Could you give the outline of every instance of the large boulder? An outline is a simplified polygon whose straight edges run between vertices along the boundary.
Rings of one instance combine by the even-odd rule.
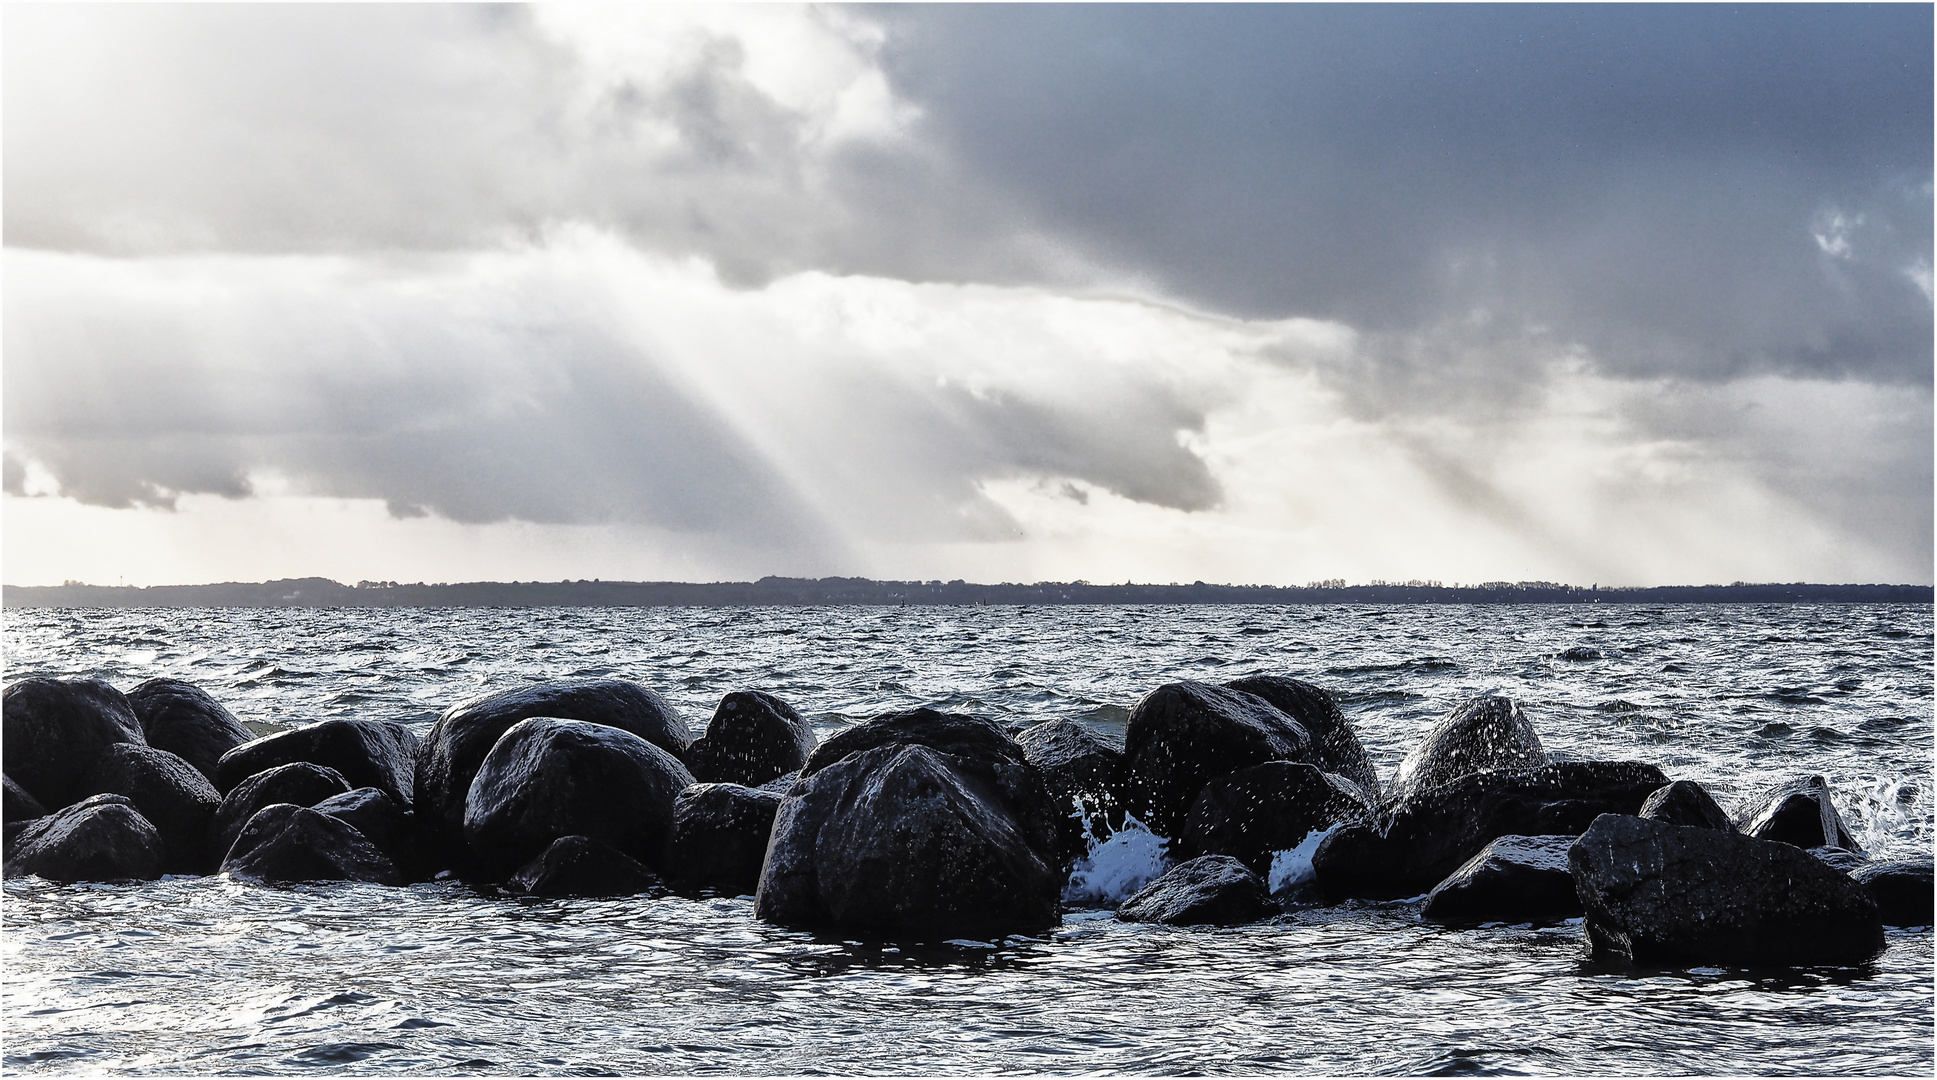
[[[119,742],[106,748],[96,759],[81,784],[89,794],[108,793],[126,796],[138,812],[157,829],[164,846],[163,872],[175,874],[206,874],[217,861],[208,850],[210,827],[222,797],[204,775],[179,756],[150,746]]]
[[[556,839],[538,856],[510,876],[504,884],[505,890],[540,897],[589,897],[633,895],[661,889],[661,881],[650,869],[602,840],[579,835],[569,835]]]
[[[1430,891],[1420,916],[1431,921],[1454,923],[1560,921],[1583,914],[1567,858],[1574,836],[1508,836],[1497,838]]]
[[[723,696],[703,735],[689,745],[685,757],[695,777],[702,783],[723,782],[755,787],[802,768],[816,745],[816,737],[810,725],[791,706],[773,695],[759,691],[736,691]]]
[[[151,880],[162,874],[163,844],[153,825],[140,815],[123,795],[99,794],[27,823],[12,839],[3,871],[5,877],[36,875],[57,882]]]
[[[588,722],[624,730],[683,760],[692,735],[685,719],[655,693],[633,682],[615,679],[572,679],[546,682],[487,694],[456,704],[442,714],[424,738],[417,757],[414,795],[420,828],[453,844],[460,838],[470,789],[479,767],[499,738],[517,722],[538,717]]]
[[[402,885],[403,879],[393,865],[363,834],[343,820],[311,808],[282,803],[264,806],[243,825],[220,867],[220,872],[234,879],[274,884],[310,881],[355,881],[391,885]]]
[[[211,826],[209,849],[218,862],[227,855],[241,829],[264,807],[274,804],[285,803],[307,808],[332,797],[352,790],[351,785],[333,769],[307,762],[293,762],[266,770],[248,778],[226,794],[217,808]]]
[[[226,792],[248,777],[274,767],[295,762],[307,762],[331,768],[355,787],[377,787],[401,805],[412,805],[417,740],[407,729],[393,722],[341,718],[327,720],[263,737],[228,751],[217,764],[217,786]]]
[[[116,743],[146,743],[140,725],[125,696],[103,681],[26,678],[6,687],[0,698],[0,770],[49,810],[65,807],[88,795],[81,785],[87,769],[105,748]]]
[[[46,809],[31,795],[13,781],[11,777],[0,774],[0,783],[4,783],[4,802],[0,804],[0,821],[8,823],[27,820],[43,816],[47,813]]]
[[[1398,804],[1415,792],[1441,786],[1478,772],[1539,768],[1552,760],[1516,702],[1506,696],[1488,694],[1464,702],[1447,717],[1433,725],[1399,765],[1387,796],[1387,804]]]
[[[1641,807],[1637,816],[1674,825],[1709,828],[1729,832],[1737,831],[1728,816],[1700,784],[1693,781],[1681,780],[1670,784],[1650,794]]]
[[[1062,717],[1032,727],[1014,736],[1028,763],[1037,771],[1050,795],[1051,802],[1062,821],[1063,857],[1071,860],[1087,851],[1092,843],[1101,843],[1120,822],[1112,818],[1116,807],[1112,784],[1123,757],[1122,748],[1080,720]]]
[[[329,797],[313,804],[312,809],[339,819],[352,826],[376,847],[407,880],[416,877],[420,862],[412,814],[383,791],[374,787],[363,787]]]
[[[1046,803],[1048,797],[1033,769],[997,759],[946,753],[916,742],[889,742],[845,757],[801,778],[779,807],[756,899],[757,917],[783,925],[897,937],[991,936],[1042,931],[1059,922],[1062,881],[1053,826],[1020,818],[1012,792],[1033,781],[1036,799]]]
[[[1262,879],[1238,860],[1224,855],[1205,855],[1176,865],[1121,904],[1116,913],[1119,920],[1187,926],[1194,925],[1234,926],[1256,922],[1275,913]]]
[[[1835,807],[1825,777],[1811,774],[1784,782],[1752,799],[1737,819],[1736,826],[1743,833],[1758,839],[1784,842],[1803,849],[1826,846],[1857,852],[1862,850],[1842,821]]]
[[[1369,755],[1330,693],[1309,683],[1283,676],[1260,675],[1227,682],[1226,687],[1255,695],[1270,703],[1305,729],[1310,738],[1310,763],[1327,772],[1341,777],[1359,786],[1368,802],[1377,803],[1380,795],[1380,785]]]
[[[1383,831],[1370,824],[1344,826],[1325,838],[1313,856],[1317,889],[1332,903],[1349,898],[1388,900],[1422,895],[1500,836],[1578,835],[1601,814],[1634,814],[1651,792],[1667,784],[1667,778],[1655,766],[1631,762],[1564,762],[1526,770],[1489,771],[1471,774],[1443,786],[1415,792],[1394,811]]]
[[[146,680],[126,694],[149,745],[176,754],[204,775],[212,783],[216,782],[218,762],[224,753],[250,741],[253,736],[227,709],[199,687],[185,681],[169,678]]]
[[[1374,813],[1361,786],[1309,764],[1274,760],[1227,774],[1208,782],[1190,807],[1176,849],[1179,859],[1211,854],[1233,856],[1258,875],[1268,874],[1276,852],[1297,848],[1308,836],[1345,824],[1367,820]]]
[[[665,864],[667,876],[685,891],[711,890],[727,896],[752,895],[757,889],[773,825],[783,795],[728,783],[699,783],[682,791],[674,801],[672,826]]]
[[[1920,859],[1882,861],[1866,864],[1849,875],[1869,893],[1878,905],[1881,921],[1887,926],[1931,926],[1933,922],[1933,860],[1927,857]]]
[[[1305,761],[1310,751],[1310,737],[1303,727],[1265,700],[1252,694],[1203,683],[1187,681],[1162,685],[1139,701],[1129,717],[1124,754],[1116,782],[1121,804],[1158,835],[1178,837],[1190,806],[1208,781],[1237,770],[1272,760]]]
[[[652,868],[660,865],[670,834],[674,799],[695,781],[681,762],[665,750],[617,727],[575,720],[531,718],[510,727],[486,756],[470,789],[463,821],[464,836],[479,871],[499,881],[536,857],[561,836],[581,835],[601,840]]]
[[[1859,965],[1879,954],[1886,943],[1877,905],[1861,885],[1794,846],[1707,828],[1680,826],[1611,813],[1597,819],[1570,849],[1570,867],[1586,913],[1584,927],[1591,956],[1612,961],[1752,966]]]

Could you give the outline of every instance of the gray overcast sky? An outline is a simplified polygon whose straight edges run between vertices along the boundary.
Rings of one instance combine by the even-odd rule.
[[[1296,582],[1322,577],[1609,581],[1932,580],[1932,12],[1928,6],[923,6],[851,7],[9,6],[4,13],[6,579],[182,581],[324,573],[341,578],[744,577],[767,573]]]

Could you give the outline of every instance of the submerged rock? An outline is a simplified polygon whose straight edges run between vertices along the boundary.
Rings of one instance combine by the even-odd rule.
[[[217,764],[217,786],[226,792],[250,776],[278,766],[296,762],[307,762],[332,769],[354,787],[376,787],[403,806],[413,803],[413,778],[418,740],[400,725],[390,722],[341,718],[326,720],[261,738],[228,751]]]
[[[1662,821],[1672,825],[1708,828],[1729,832],[1737,831],[1727,815],[1699,783],[1684,780],[1675,782],[1653,793],[1644,801],[1638,815],[1645,819]]]
[[[126,796],[141,815],[155,827],[164,845],[163,872],[175,874],[207,874],[217,861],[209,851],[210,828],[222,798],[203,774],[177,755],[145,745],[120,743],[109,746],[98,756],[83,780],[82,787],[91,794],[108,793]]]
[[[788,926],[828,928],[886,936],[945,937],[1037,932],[1059,922],[1061,881],[1054,830],[1044,822],[1020,817],[1014,792],[1033,784],[1033,802],[1039,807],[1049,797],[1032,768],[994,755],[973,757],[942,752],[924,744],[888,742],[844,757],[804,776],[780,805],[755,901],[760,919]]]
[[[755,787],[802,768],[817,742],[810,725],[792,707],[774,695],[759,691],[737,691],[723,696],[703,735],[689,745],[686,758],[695,777],[702,783],[723,782]]]
[[[249,742],[253,736],[228,710],[202,689],[185,681],[169,678],[146,680],[127,693],[127,698],[139,722],[148,744],[181,757],[214,785],[220,758],[231,749]]]
[[[1534,769],[1479,772],[1413,795],[1396,809],[1383,832],[1370,825],[1348,825],[1332,833],[1318,848],[1313,860],[1318,890],[1331,902],[1352,898],[1391,900],[1423,894],[1501,836],[1578,835],[1601,814],[1634,814],[1650,793],[1668,783],[1657,767],[1635,762],[1563,762]]]
[[[736,784],[699,783],[682,791],[674,801],[671,833],[665,865],[668,876],[682,889],[693,891],[709,889],[725,895],[752,895],[757,889],[781,795]]]
[[[1853,871],[1850,877],[1866,890],[1878,906],[1881,920],[1885,926],[1931,926],[1933,922],[1933,860],[1925,859],[1895,860],[1869,863]]]
[[[292,762],[251,776],[225,795],[218,806],[211,826],[210,851],[219,860],[226,856],[242,828],[261,809],[272,804],[285,803],[307,808],[352,788],[335,770],[308,762]]]
[[[662,887],[660,880],[650,869],[602,840],[581,835],[568,835],[556,839],[538,856],[510,876],[504,884],[505,890],[541,897],[578,897],[623,896],[655,891]]]
[[[1819,774],[1790,780],[1754,798],[1737,819],[1737,827],[1743,833],[1758,839],[1784,842],[1803,849],[1826,846],[1861,852],[1861,848],[1845,826],[1836,810],[1825,778]]]
[[[1141,699],[1129,717],[1124,754],[1117,780],[1119,802],[1160,836],[1178,837],[1190,806],[1208,782],[1227,773],[1273,760],[1306,761],[1310,751],[1310,737],[1303,727],[1264,699],[1245,692],[1187,680],[1162,686]]]
[[[310,881],[355,881],[399,886],[404,881],[392,863],[363,834],[342,819],[305,807],[279,802],[263,807],[245,823],[220,867],[220,872],[234,879],[274,884]]]
[[[1269,873],[1274,853],[1297,847],[1309,836],[1343,824],[1367,820],[1373,813],[1360,786],[1306,763],[1273,761],[1228,773],[1206,784],[1189,810],[1176,849],[1180,858],[1188,859],[1208,854],[1233,856],[1259,876]]]
[[[56,882],[150,880],[162,876],[163,844],[154,826],[139,814],[125,796],[102,793],[26,823],[14,837],[2,872],[5,877],[36,875]]]
[[[1380,785],[1369,755],[1331,694],[1309,683],[1282,676],[1260,675],[1227,682],[1225,687],[1259,696],[1303,727],[1310,737],[1310,763],[1325,771],[1358,785],[1368,803],[1375,804],[1379,801]]]
[[[1499,837],[1430,891],[1420,917],[1432,921],[1454,923],[1559,921],[1583,914],[1568,861],[1568,851],[1576,839],[1571,836],[1509,836]]]
[[[1548,765],[1551,760],[1539,738],[1516,703],[1503,695],[1483,695],[1462,703],[1448,717],[1432,726],[1397,768],[1387,802],[1395,805],[1417,793],[1448,784],[1478,772],[1530,769]]]
[[[695,781],[681,762],[663,749],[630,732],[598,723],[533,717],[508,729],[484,760],[470,789],[463,823],[464,837],[481,871],[502,878],[531,860],[562,836],[581,835],[601,840],[650,867],[660,864],[670,835],[674,799]]]
[[[0,698],[0,769],[45,808],[58,810],[85,797],[81,782],[96,757],[109,746],[118,743],[146,744],[140,724],[124,695],[103,681],[26,678],[6,687]]]
[[[1570,850],[1570,866],[1586,912],[1585,931],[1590,954],[1605,960],[1750,966],[1855,965],[1867,962],[1885,947],[1876,901],[1856,882],[1794,846],[1706,828],[1680,826],[1611,813],[1596,820]]]
[[[1224,855],[1206,855],[1178,864],[1124,902],[1115,913],[1120,920],[1175,925],[1241,925],[1259,921],[1275,913],[1261,878],[1238,860]]]

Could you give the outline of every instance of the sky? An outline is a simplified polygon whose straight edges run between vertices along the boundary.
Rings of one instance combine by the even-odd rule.
[[[1932,10],[1927,6],[570,6],[9,4],[0,15],[0,442],[0,578],[11,584],[170,584],[319,575],[342,580],[745,580],[772,575],[1034,582],[1552,581],[1608,585],[1932,581]]]

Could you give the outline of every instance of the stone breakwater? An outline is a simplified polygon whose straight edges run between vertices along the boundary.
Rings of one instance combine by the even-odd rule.
[[[1513,700],[1497,695],[1469,699],[1433,726],[1382,784],[1354,728],[1325,690],[1288,677],[1257,676],[1226,684],[1174,682],[1149,691],[1131,713],[1121,747],[1076,720],[1058,719],[1016,732],[979,717],[922,709],[885,713],[822,740],[786,701],[754,689],[727,693],[701,735],[651,689],[619,679],[548,681],[453,704],[420,739],[394,722],[338,718],[257,738],[199,687],[156,679],[123,693],[98,680],[22,679],[4,690],[5,872],[68,882],[216,873],[263,884],[330,879],[396,884],[443,877],[532,895],[754,894],[756,917],[778,924],[876,938],[988,937],[1041,932],[1060,921],[1065,906],[1109,898],[1124,921],[1224,926],[1268,918],[1292,906],[1425,898],[1421,918],[1471,924],[1581,919],[1585,949],[1615,963],[1859,966],[1882,951],[1884,926],[1931,924],[1931,861],[1868,861],[1819,776],[1793,776],[1728,814],[1701,787],[1642,762],[1557,759]],[[1116,890],[1085,891],[1104,852],[1129,847],[1162,854]]]

